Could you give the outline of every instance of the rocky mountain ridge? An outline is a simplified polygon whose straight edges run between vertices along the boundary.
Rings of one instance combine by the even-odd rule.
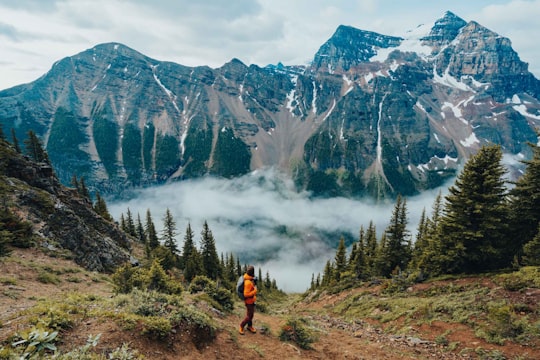
[[[102,44],[57,62],[48,73],[35,82],[0,91],[0,123],[21,137],[31,128],[42,137],[60,179],[65,183],[75,174],[84,176],[90,186],[103,192],[119,194],[125,189],[208,175],[235,177],[263,167],[276,167],[293,177],[299,189],[307,189],[316,195],[384,198],[398,194],[411,195],[436,186],[454,175],[467,158],[485,144],[498,143],[506,153],[519,159],[528,157],[527,141],[538,142],[536,130],[540,124],[540,81],[530,73],[507,39],[473,21],[467,22],[449,11],[432,24],[420,26],[402,38],[341,26],[319,50],[309,66],[247,66],[235,58],[220,68],[190,67],[149,58],[121,44]]]
[[[71,258],[78,264],[91,271],[112,272],[119,266],[129,261],[137,262],[131,255],[132,241],[116,224],[101,217],[94,210],[90,201],[80,196],[76,189],[64,187],[59,181],[50,165],[46,163],[37,163],[19,153],[0,137],[0,196],[2,220],[8,214],[14,214],[12,219],[6,223],[2,222],[2,241],[5,242],[7,231],[14,226],[15,219],[23,219],[30,227],[31,239],[26,246],[38,245],[51,253]]]

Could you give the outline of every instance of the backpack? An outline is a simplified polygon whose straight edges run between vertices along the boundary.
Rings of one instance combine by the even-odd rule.
[[[242,274],[238,279],[237,283],[236,288],[237,293],[241,300],[245,300],[244,295],[244,277]]]

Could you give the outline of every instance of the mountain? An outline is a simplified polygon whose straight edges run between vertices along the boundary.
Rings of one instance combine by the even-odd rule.
[[[5,130],[14,129],[17,137],[24,138],[31,128],[42,138],[60,180],[67,184],[73,175],[84,176],[89,186],[104,193],[119,194],[130,188],[210,175],[232,178],[263,167],[276,167],[293,177],[299,189],[308,189],[316,195],[386,198],[397,194],[410,195],[437,186],[454,175],[467,158],[485,144],[499,143],[506,154],[526,159],[530,154],[526,143],[539,141],[535,130],[540,124],[540,83],[513,49],[509,40],[473,21],[468,22],[448,11],[431,25],[422,25],[399,38],[342,26],[321,46],[310,65],[286,66],[280,64],[263,67],[246,65],[235,58],[216,70],[205,66],[191,67],[152,59],[121,44],[102,44],[57,62],[45,75],[31,83],[0,91],[0,122]]]
[[[90,201],[80,196],[77,190],[63,186],[59,181],[50,165],[46,163],[37,163],[19,153],[0,136],[0,231],[0,257],[5,256],[4,250],[8,247],[30,248],[39,245],[39,249],[59,257],[69,258],[88,270],[102,272],[112,272],[119,266],[129,261],[137,262],[130,254],[133,243],[119,227],[111,221],[106,220],[95,212]]]

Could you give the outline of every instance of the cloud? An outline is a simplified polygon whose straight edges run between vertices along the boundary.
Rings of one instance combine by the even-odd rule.
[[[341,236],[357,241],[361,225],[366,229],[371,219],[376,226],[378,233],[382,233],[390,219],[394,204],[376,205],[369,201],[361,201],[342,198],[322,199],[311,199],[308,193],[295,192],[292,182],[283,175],[268,168],[233,180],[218,179],[210,177],[198,180],[185,181],[137,191],[132,200],[109,203],[109,210],[115,219],[119,219],[121,213],[126,214],[128,207],[136,220],[138,213],[144,224],[147,208],[151,213],[156,227],[161,229],[166,208],[170,210],[177,224],[179,249],[182,247],[186,227],[189,222],[198,239],[203,224],[206,220],[214,235],[219,253],[231,252],[240,257],[242,262],[253,263],[278,281],[278,286],[286,291],[302,291],[309,287],[312,274],[321,273],[327,260],[332,260]],[[438,190],[434,190],[421,196],[408,199],[410,232],[413,236],[422,208],[427,208],[428,215]]]

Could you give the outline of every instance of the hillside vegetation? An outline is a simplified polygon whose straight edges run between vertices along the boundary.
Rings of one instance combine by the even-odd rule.
[[[406,229],[406,201],[398,197],[389,227],[378,240],[371,228],[361,232],[348,255],[342,239],[334,260],[327,263],[322,276],[317,276],[304,294],[286,294],[259,268],[259,293],[255,323],[257,334],[238,335],[238,326],[244,314],[243,305],[234,294],[234,281],[244,268],[232,254],[219,258],[211,230],[206,222],[201,233],[201,247],[195,246],[191,226],[186,229],[181,255],[173,244],[176,234],[174,218],[167,211],[163,233],[158,236],[149,212],[144,225],[129,214],[116,225],[98,193],[93,204],[82,180],[74,176],[72,189],[60,185],[37,138],[29,132],[24,155],[17,142],[7,143],[0,131],[0,285],[0,359],[243,359],[248,358],[287,359],[431,359],[538,359],[540,352],[540,286],[538,216],[540,150],[533,145],[534,157],[510,194],[503,190],[499,148],[486,147],[470,160],[443,203],[439,197],[431,217],[423,216],[414,246]]]

